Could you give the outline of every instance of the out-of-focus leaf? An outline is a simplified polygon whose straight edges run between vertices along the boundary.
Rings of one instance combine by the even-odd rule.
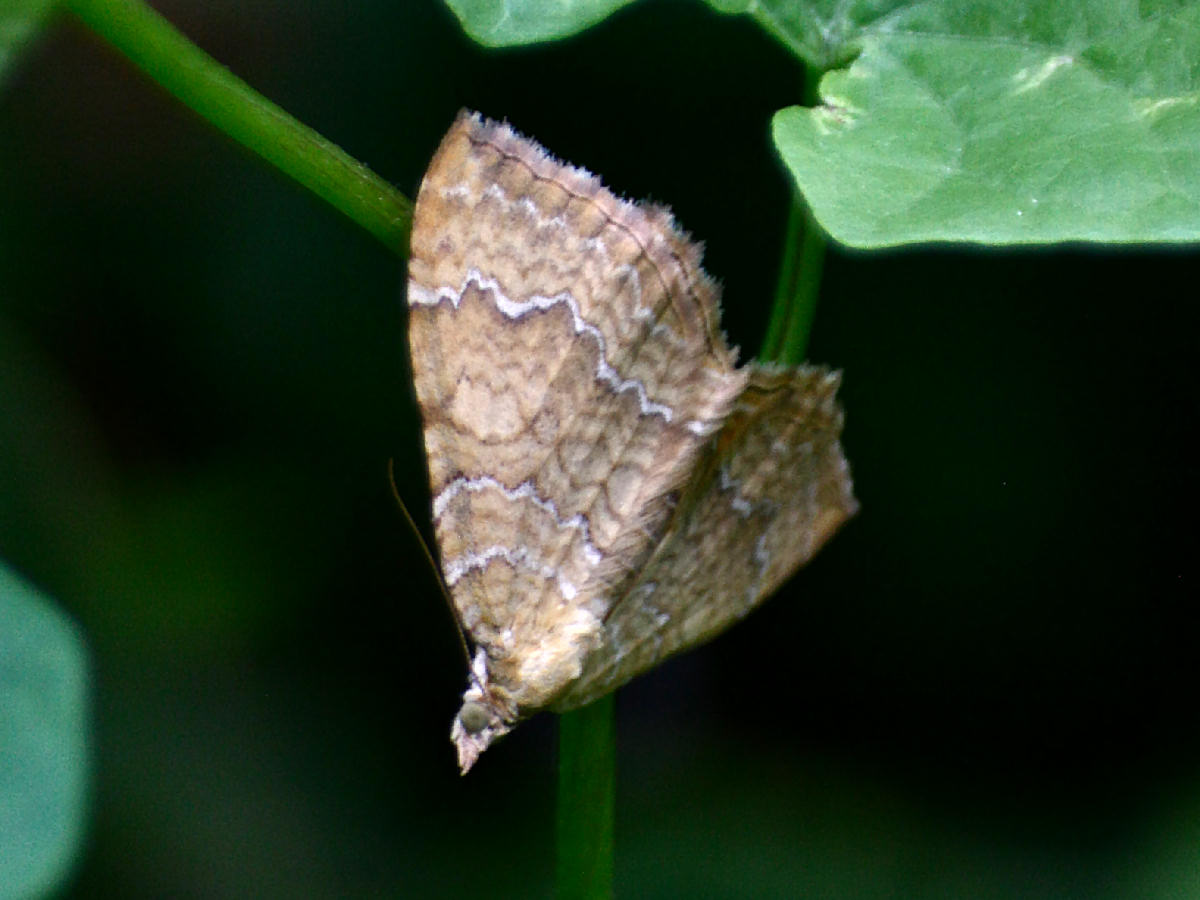
[[[0,561],[0,899],[39,896],[52,888],[66,875],[75,856],[85,819],[88,746],[86,657],[78,629],[46,599]]]
[[[24,47],[39,33],[48,14],[55,4],[57,0],[0,0],[0,84]]]
[[[530,44],[570,36],[597,23],[633,0],[446,0],[447,4],[458,18],[467,34],[480,44],[495,47]]]

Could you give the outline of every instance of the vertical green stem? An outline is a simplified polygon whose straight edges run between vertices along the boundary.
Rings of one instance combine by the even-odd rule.
[[[615,793],[615,754],[614,695],[610,694],[581,709],[563,714],[559,720],[559,773],[558,777],[556,882],[558,900],[599,900],[612,897]]]
[[[815,313],[819,292],[826,242],[824,234],[801,197],[795,195],[790,209],[774,303],[766,334],[759,355],[760,360],[796,364],[803,360]]]
[[[761,360],[796,364],[803,360],[815,313],[820,286],[826,245],[825,235],[801,196],[794,192],[788,219],[774,301],[766,333],[759,356]],[[805,76],[805,103],[812,106],[817,100],[817,84],[821,73],[807,66]]]

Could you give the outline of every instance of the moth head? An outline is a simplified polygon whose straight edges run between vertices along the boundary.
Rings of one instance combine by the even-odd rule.
[[[468,735],[478,735],[492,724],[492,712],[489,706],[481,702],[475,701],[464,701],[458,715],[458,720]]]
[[[452,724],[451,739],[456,746],[461,774],[465,774],[472,766],[480,754],[495,740],[510,731],[515,723],[515,716],[496,690],[488,681],[486,655],[480,647],[471,665],[471,682],[463,697],[463,703]]]

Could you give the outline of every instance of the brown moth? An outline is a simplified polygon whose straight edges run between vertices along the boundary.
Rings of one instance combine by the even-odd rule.
[[[563,711],[587,704],[680,651],[708,640],[748,613],[814,554],[857,507],[839,440],[843,416],[834,399],[840,376],[816,366],[789,368],[752,363],[739,369],[719,327],[718,288],[700,267],[700,248],[679,230],[667,209],[623,201],[586,171],[562,163],[509,127],[463,111],[444,138],[422,182],[414,215],[408,289],[411,355],[429,465],[435,529],[444,580],[462,628],[474,647],[467,689],[451,732],[463,773],[494,740],[540,709]]]

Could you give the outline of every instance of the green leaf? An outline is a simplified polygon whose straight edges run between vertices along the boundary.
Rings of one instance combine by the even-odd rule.
[[[817,73],[825,73],[816,107],[790,107],[775,114],[773,132],[776,146],[819,223],[836,239],[854,247],[876,247],[939,239],[1004,244],[1074,241],[1138,242],[1200,240],[1200,65],[1200,5],[1188,0],[1045,2],[1041,0],[816,0],[706,0],[722,13],[749,15]],[[527,43],[576,33],[624,4],[619,0],[559,0],[447,0],[475,40],[494,46]]]
[[[597,23],[633,0],[446,0],[447,4],[458,18],[467,34],[478,43],[492,47],[530,44],[570,36]]]
[[[47,600],[0,561],[0,898],[31,897],[48,892],[65,876],[76,854],[85,821],[87,767],[87,668],[82,640],[75,626]]]
[[[0,0],[0,81],[4,78],[7,72],[17,59],[21,50],[39,33],[49,12],[55,4],[55,0]]]
[[[904,6],[862,31],[860,55],[847,70],[828,73],[820,82],[821,105],[783,109],[774,118],[774,142],[820,222],[836,240],[861,248],[931,240],[965,240],[992,243],[1195,240],[1200,237],[1200,67],[1200,7],[1173,3],[1122,5],[1097,2],[1046,6],[1036,3],[921,4]]]
[[[892,0],[860,0],[856,2],[841,0],[820,0],[816,2],[798,2],[794,0],[706,0],[709,6],[721,13],[749,15],[793,53],[818,71],[824,71],[848,61],[855,51],[855,42],[861,30],[891,14],[895,10],[913,5]]]

